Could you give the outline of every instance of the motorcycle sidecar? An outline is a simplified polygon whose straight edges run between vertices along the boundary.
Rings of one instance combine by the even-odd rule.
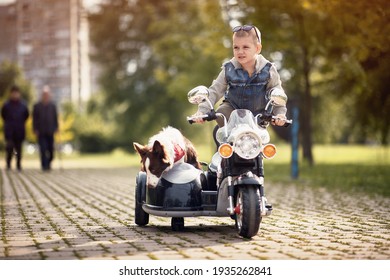
[[[135,223],[140,226],[146,226],[149,222],[149,214],[164,217],[172,217],[171,224],[173,230],[182,230],[184,227],[184,217],[207,216],[223,216],[223,214],[218,214],[216,210],[217,204],[217,193],[216,186],[209,186],[206,173],[195,168],[191,165],[186,163],[179,163],[174,165],[172,169],[164,173],[158,184],[154,187],[147,186],[145,172],[139,172],[136,180],[135,201]]]

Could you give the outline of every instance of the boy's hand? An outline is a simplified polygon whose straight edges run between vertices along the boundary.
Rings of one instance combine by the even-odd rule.
[[[192,117],[194,122],[197,123],[203,123],[205,122],[201,116],[205,115],[204,114],[204,113],[197,111],[194,115],[190,116]]]
[[[283,126],[285,124],[286,120],[286,116],[283,114],[279,114],[275,116],[277,118],[271,123],[278,126]]]

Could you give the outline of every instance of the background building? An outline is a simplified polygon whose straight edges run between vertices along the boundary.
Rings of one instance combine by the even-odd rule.
[[[6,60],[17,61],[17,29],[16,31],[17,24],[16,7],[13,3],[8,5],[0,6],[0,62]]]
[[[45,84],[50,85],[56,102],[63,102],[70,101],[78,105],[89,99],[91,91],[89,49],[89,40],[87,14],[82,4],[82,0],[16,0],[14,4],[7,5],[0,8],[0,22],[2,39],[0,45],[0,61],[7,59],[18,63],[23,70],[27,79],[29,79],[35,88],[39,94]]]

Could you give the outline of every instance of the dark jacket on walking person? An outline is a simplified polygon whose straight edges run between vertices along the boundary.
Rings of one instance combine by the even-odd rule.
[[[1,115],[3,120],[4,126],[4,134],[6,145],[6,161],[7,169],[11,169],[11,163],[12,157],[15,151],[17,162],[17,169],[21,171],[22,144],[25,138],[26,133],[25,130],[25,123],[29,116],[28,108],[24,101],[22,100],[19,88],[15,86],[13,86],[10,91],[10,98],[6,101],[1,110]]]
[[[41,101],[34,105],[33,112],[33,129],[38,139],[38,143],[40,148],[41,164],[42,169],[46,171],[51,169],[51,163],[54,157],[54,134],[58,129],[58,118],[56,105],[51,101],[51,96],[50,92],[49,87],[45,86],[43,90]]]

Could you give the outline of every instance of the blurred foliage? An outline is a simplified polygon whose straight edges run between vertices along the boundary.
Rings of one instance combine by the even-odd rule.
[[[388,37],[378,32],[388,16],[389,6],[385,1],[378,0],[369,3],[361,1],[357,4],[337,1],[311,0],[292,1],[249,0],[237,2],[227,8],[228,12],[241,11],[239,17],[235,16],[236,24],[253,23],[263,31],[263,55],[276,61],[291,103],[295,103],[300,107],[301,137],[304,158],[313,164],[314,160],[311,149],[313,142],[319,143],[340,142],[380,142],[386,145],[389,134],[389,119],[385,116],[390,107],[388,93],[378,87],[367,86],[368,81],[385,86],[388,75],[385,67],[377,67],[377,74],[369,79],[370,72],[361,62],[356,50],[362,50],[358,53],[376,57],[379,48],[383,55],[388,56],[389,50]],[[365,33],[370,33],[370,43],[366,43]],[[380,60],[387,68],[390,63]],[[368,119],[373,120],[369,125]]]
[[[29,82],[25,79],[21,69],[18,65],[8,61],[3,61],[0,65],[0,100],[2,105],[7,98],[8,100],[9,92],[10,88],[14,85],[18,86],[21,92],[22,98],[28,103],[32,102],[34,94],[33,88]]]
[[[108,152],[121,145],[120,141],[116,138],[118,126],[115,121],[115,109],[111,110],[105,110],[104,100],[100,94],[95,94],[87,104],[85,112],[76,113],[74,125],[74,132],[76,136],[75,140],[80,151],[80,152],[85,153]],[[68,110],[69,117],[75,115],[75,110],[71,106]]]
[[[191,88],[200,84],[209,85],[217,75],[223,59],[227,57],[230,51],[223,47],[224,35],[230,36],[230,31],[221,19],[218,1],[158,1],[154,0],[142,1],[113,0],[102,5],[100,12],[90,15],[91,37],[96,47],[96,55],[92,57],[104,68],[100,81],[105,95],[101,112],[105,120],[110,113],[109,119],[118,124],[114,137],[124,146],[130,148],[132,141],[146,141],[148,137],[160,130],[164,126],[171,125],[185,131],[186,135],[204,134],[199,132],[205,130],[198,127],[194,130],[186,123],[186,116],[195,112],[197,108],[187,102],[186,94]]]
[[[390,123],[388,116],[390,109],[390,98],[387,87],[389,79],[390,37],[386,35],[390,33],[389,20],[390,5],[387,0],[360,1],[302,0],[298,1],[245,0],[241,4],[240,9],[245,11],[246,20],[250,20],[264,31],[263,38],[264,53],[270,56],[276,51],[282,53],[281,72],[288,70],[289,77],[284,86],[290,98],[298,101],[302,112],[301,116],[303,145],[311,144],[304,139],[313,133],[315,143],[344,142],[342,143],[355,142],[363,143],[369,141],[388,144]]]
[[[33,127],[32,122],[33,124],[32,114],[30,110],[30,115],[26,122],[25,126],[26,128],[26,141],[32,143],[36,143],[37,141],[35,133],[34,135]]]
[[[58,117],[59,125],[59,129],[57,133],[55,135],[55,142],[58,143],[62,143],[73,142],[75,138],[75,134],[73,130],[74,125],[76,116],[73,114],[65,115],[60,113]]]
[[[217,75],[222,62],[231,57],[231,26],[253,22],[262,31],[263,55],[277,64],[291,103],[299,104],[301,111],[301,142],[304,148],[304,157],[313,162],[311,147],[313,142],[320,143],[338,142],[349,143],[377,142],[388,144],[390,100],[387,88],[390,70],[389,63],[389,4],[386,0],[356,1],[301,0],[296,1],[282,0],[277,1],[267,0],[224,1],[146,0],[140,1],[112,0],[103,2],[99,11],[90,15],[91,37],[95,50],[93,58],[102,68],[101,83],[103,94],[89,103],[88,116],[77,121],[77,131],[100,139],[96,145],[111,147],[115,145],[130,149],[132,141],[144,141],[164,126],[171,125],[181,129],[189,138],[203,140],[211,138],[211,124],[206,126],[188,126],[184,116],[194,113],[197,109],[186,101],[186,91],[199,84],[208,86]]]

